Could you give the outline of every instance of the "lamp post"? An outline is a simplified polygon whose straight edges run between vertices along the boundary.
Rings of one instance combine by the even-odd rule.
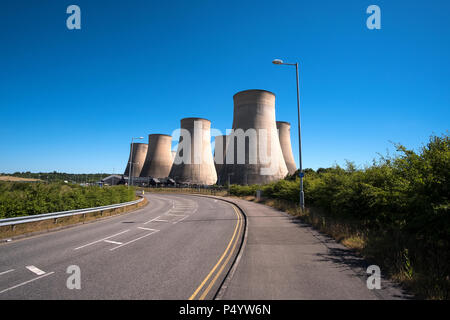
[[[304,198],[303,183],[303,179],[304,175],[302,165],[302,160],[301,139],[301,135],[300,112],[300,107],[299,84],[299,80],[298,63],[285,63],[281,60],[280,59],[276,59],[272,61],[273,64],[295,66],[296,70],[297,95],[297,100],[298,122],[298,127],[299,149],[299,166],[300,188],[300,206],[303,210],[305,207]]]
[[[145,139],[142,137],[133,137],[131,143],[131,154],[130,158],[129,175],[129,181],[128,186],[132,185],[132,173],[133,159],[133,155],[134,139]]]

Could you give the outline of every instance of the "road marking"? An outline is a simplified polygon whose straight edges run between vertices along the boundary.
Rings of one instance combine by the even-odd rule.
[[[137,227],[140,229],[150,231],[156,231],[154,232],[160,231],[160,230],[148,228],[142,227]]]
[[[177,214],[169,213],[166,215],[177,216],[185,216],[185,214]]]
[[[104,242],[115,244],[119,244],[119,245],[123,243],[121,242],[120,242],[109,240],[104,240]]]
[[[240,236],[235,237],[239,228],[239,234],[241,230],[241,220],[242,222],[241,216],[238,212],[232,204],[232,206],[238,219],[234,231],[233,235],[224,252],[217,263],[195,291],[194,292],[188,300],[193,300],[197,295],[218,267],[227,254],[232,244],[236,237],[236,242],[238,241],[239,237]],[[207,291],[205,295],[205,293],[199,298],[201,299],[208,293],[217,278],[217,275],[213,280],[212,282],[205,291]],[[230,251],[230,257],[233,253],[233,251],[235,247],[235,244],[232,251]],[[224,268],[219,269],[222,271],[223,269]],[[226,259],[227,261],[230,259]],[[220,274],[220,272],[217,273]]]
[[[154,221],[154,220],[159,218],[162,216],[159,216],[155,218],[148,221],[142,224],[144,224],[144,225]]]
[[[198,299],[203,300],[209,292],[223,270],[228,263],[232,255],[233,254],[230,254],[222,265],[222,266],[213,279],[207,288],[200,297],[200,298]],[[230,252],[234,252],[236,246],[238,242],[238,241],[239,236],[234,243],[233,248]],[[241,232],[243,227],[243,223],[241,223],[239,231],[239,235]]]
[[[160,222],[169,222],[168,220],[158,219],[162,216],[159,216],[155,218],[148,221],[144,223],[143,224],[145,225],[151,222],[155,222],[153,221]]]
[[[88,246],[96,243],[101,242],[108,239],[113,237],[127,232],[131,230],[128,229],[126,230],[125,230],[121,232],[110,236],[93,242],[87,244],[76,248],[73,250],[77,250]]]
[[[159,231],[158,229],[157,231],[155,231],[143,236],[132,240],[122,244],[118,246],[111,249],[109,250],[112,251],[119,248],[132,243],[139,240],[151,235]]]
[[[11,269],[6,271],[0,272],[0,275],[6,274],[15,270],[16,269]]]
[[[41,275],[45,274],[46,272],[32,265],[30,266],[26,266],[27,269],[32,272],[40,276]]]
[[[34,281],[50,275],[53,274],[54,274],[54,272],[50,272],[38,277],[32,279],[27,281],[14,286],[0,291],[0,294],[11,290],[19,287]]]
[[[187,218],[188,217],[190,216],[188,215],[187,215],[182,218],[176,221],[175,221],[171,223],[175,224]]]

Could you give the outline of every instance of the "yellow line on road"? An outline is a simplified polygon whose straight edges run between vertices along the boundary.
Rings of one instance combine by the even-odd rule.
[[[242,220],[241,216],[236,209],[234,205],[232,205],[238,219],[235,227],[233,235],[220,259],[205,278],[199,286],[194,292],[188,300],[193,300],[204,286],[209,279],[213,274],[227,254],[236,237],[236,240],[236,241],[226,261],[212,281],[206,290],[199,299],[203,299],[209,291],[214,283],[215,282],[232,255],[233,255],[234,250],[238,241],[239,236],[236,236],[239,229],[238,235],[241,231]]]
[[[234,243],[233,247],[224,263],[223,262],[222,266],[217,273],[206,289],[200,297],[199,300],[203,300],[209,292],[216,281],[221,274],[223,270],[228,263],[231,257],[232,257],[237,244],[239,241],[239,236],[243,227],[243,223],[240,223],[240,225],[238,235],[235,240]],[[236,212],[237,213],[236,209],[233,205],[233,207]]]

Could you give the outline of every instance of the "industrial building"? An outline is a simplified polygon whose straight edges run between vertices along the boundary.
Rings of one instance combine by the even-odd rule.
[[[221,173],[223,169],[225,162],[227,136],[225,135],[219,135],[215,137],[215,141],[214,158],[215,166],[218,178],[217,184],[224,184],[220,181],[221,175]]]
[[[133,143],[131,144],[130,145],[130,153],[126,168],[124,174],[126,177],[130,176],[129,172],[130,167],[130,163],[132,160],[132,172],[131,176],[134,177],[139,177],[147,155],[148,145],[149,144],[143,143]]]
[[[291,175],[295,173],[297,169],[292,150],[290,134],[290,130],[291,126],[289,122],[281,121],[276,121],[278,131],[279,139],[283,155],[289,174]]]
[[[164,185],[162,178],[168,179],[173,184],[206,185],[221,184],[264,184],[283,179],[286,175],[295,173],[296,166],[292,150],[290,132],[290,122],[276,121],[275,116],[275,94],[265,90],[254,89],[238,92],[233,97],[234,106],[232,130],[225,135],[219,135],[215,137],[215,149],[213,157],[211,146],[211,121],[201,118],[183,118],[180,122],[180,136],[176,152],[171,150],[172,136],[163,134],[149,134],[147,143],[133,143],[130,147],[130,155],[124,175],[129,178],[129,165],[132,156],[133,165],[132,170],[135,183],[140,185],[149,184],[157,185],[159,180]],[[157,179],[151,183],[149,178]]]
[[[173,160],[171,149],[171,144],[172,138],[170,135],[160,134],[150,134],[148,137],[148,149],[145,161],[142,169],[140,173],[140,177],[164,178],[169,176],[170,171],[172,166]]]
[[[123,176],[119,175],[111,175],[109,176],[104,178],[100,180],[101,181],[97,183],[100,185],[108,185],[110,186],[117,185],[122,183],[123,185],[125,182]]]
[[[232,126],[233,131],[227,140],[227,148],[225,159],[225,165],[221,168],[219,180],[221,184],[226,184],[229,180],[231,184],[263,184],[282,179],[287,175],[288,171],[283,155],[278,135],[275,117],[275,95],[271,92],[264,90],[247,90],[236,93],[233,97],[234,103],[233,125]]]
[[[211,146],[211,136],[210,132],[211,124],[209,120],[201,118],[183,118],[180,123],[180,137],[178,147],[169,177],[173,179],[178,183],[186,184],[209,185],[215,184],[217,180],[217,175],[214,163]]]

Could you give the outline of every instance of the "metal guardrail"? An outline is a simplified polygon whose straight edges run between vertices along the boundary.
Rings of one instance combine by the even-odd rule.
[[[3,226],[13,225],[50,219],[55,219],[70,216],[95,212],[111,209],[119,208],[139,203],[143,201],[145,197],[141,197],[140,199],[128,202],[98,207],[81,209],[43,214],[25,216],[10,218],[0,219],[0,227]]]

